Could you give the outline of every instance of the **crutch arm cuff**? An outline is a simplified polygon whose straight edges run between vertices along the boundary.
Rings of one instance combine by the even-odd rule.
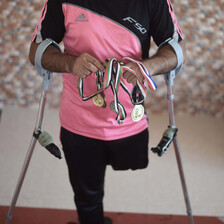
[[[175,71],[175,76],[177,76],[177,75],[180,71],[182,67],[184,59],[183,51],[179,43],[173,39],[171,38],[170,38],[168,39],[161,44],[160,45],[158,48],[158,50],[160,49],[167,44],[169,44],[171,46],[175,53],[177,58],[177,64],[175,68],[172,70]]]
[[[172,39],[168,41],[168,43],[173,49],[176,55],[177,59],[177,64],[175,69],[174,70],[176,71],[176,75],[178,74],[182,67],[184,59],[183,52],[182,48],[181,47],[178,42],[173,39]]]
[[[39,75],[42,77],[43,77],[50,71],[48,71],[42,67],[42,58],[45,51],[50,45],[54,45],[60,52],[61,50],[59,44],[58,44],[53,40],[49,38],[46,39],[40,43],[36,51],[35,56],[35,66]]]

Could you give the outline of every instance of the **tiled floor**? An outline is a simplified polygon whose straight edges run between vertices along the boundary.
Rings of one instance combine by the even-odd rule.
[[[15,211],[13,217],[10,222],[10,224],[65,224],[69,222],[74,222],[78,223],[78,218],[77,213],[71,210],[47,209],[28,208],[18,207]],[[158,215],[148,214],[124,213],[106,212],[105,216],[110,218],[114,224],[190,224],[189,218],[187,216],[175,215],[164,215],[156,214]],[[194,224],[223,224],[224,222],[220,219],[216,217],[194,216],[193,218]],[[6,219],[7,207],[0,206],[0,223],[4,223]]]
[[[202,116],[190,116],[186,114],[176,116],[176,124],[179,129],[178,136],[183,163],[193,214],[197,216],[207,216],[224,217],[224,152],[223,148],[224,142],[224,119]],[[150,164],[148,168],[144,170],[133,172],[134,171],[116,172],[109,167],[107,169],[105,188],[105,211],[122,213],[126,212],[130,213],[186,215],[186,210],[173,148],[171,146],[168,151],[164,156],[160,158],[153,154],[150,154]],[[18,207],[54,208],[57,209],[74,209],[74,205],[72,196],[72,192],[67,175],[67,170],[64,159],[60,160],[56,159],[44,149],[37,145],[35,149],[17,204]],[[29,144],[35,124],[37,111],[34,109],[24,109],[5,107],[3,110],[0,127],[0,206],[9,206]],[[149,147],[155,146],[159,141],[164,130],[168,123],[167,115],[159,114],[150,114],[149,118],[150,124],[150,140]],[[51,133],[55,140],[56,144],[60,146],[58,138],[59,133],[58,110],[46,109],[43,125],[43,129],[47,130]]]

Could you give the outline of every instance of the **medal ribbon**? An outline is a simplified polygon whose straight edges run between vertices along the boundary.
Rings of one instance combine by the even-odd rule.
[[[127,115],[125,109],[122,104],[119,103],[118,98],[118,94],[120,85],[123,79],[123,74],[122,69],[120,63],[115,59],[113,59],[108,61],[112,61],[113,65],[113,69],[111,77],[112,77],[111,82],[111,88],[113,92],[114,96],[114,103],[115,111],[117,115],[116,119],[119,124],[122,124],[124,121]]]
[[[132,58],[128,57],[124,57],[123,60],[125,60],[133,62],[137,64],[142,74],[146,80],[148,85],[150,89],[154,91],[155,89],[156,91],[157,87],[155,83],[152,79],[149,72],[145,66],[140,62]],[[136,76],[137,78],[137,75]]]
[[[114,58],[107,61],[103,64],[106,68],[105,73],[101,71],[96,73],[96,80],[97,90],[92,94],[88,96],[83,96],[83,79],[79,77],[78,82],[78,87],[79,93],[83,101],[89,100],[98,94],[102,92],[110,86],[114,95],[114,103],[115,111],[117,115],[116,119],[119,124],[123,123],[127,115],[125,109],[122,104],[118,100],[118,95],[120,84],[124,90],[129,96],[133,104],[138,104],[142,103],[145,99],[147,94],[146,88],[137,75],[134,70],[133,70],[128,67],[123,65],[123,63],[119,62]],[[143,100],[141,102],[137,102],[133,99],[132,95],[124,83],[123,72],[127,71],[135,75],[137,80],[137,88],[143,96]],[[124,57],[123,60],[125,61],[129,61],[133,62],[137,64],[142,74],[146,80],[148,85],[151,90],[155,90],[157,87],[155,83],[151,78],[150,74],[146,67],[140,62],[136,60],[129,57]]]

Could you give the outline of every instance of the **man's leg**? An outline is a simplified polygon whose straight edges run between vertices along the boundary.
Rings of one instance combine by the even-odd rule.
[[[149,136],[148,129],[147,129],[142,132],[138,134],[129,137],[111,141],[108,141],[106,145],[107,153],[108,164],[112,165],[113,169],[116,170],[124,170],[133,169],[131,170],[143,169],[147,167],[148,163],[148,146]]]
[[[61,130],[61,138],[63,149],[68,167],[70,181],[74,191],[75,195],[75,202],[79,216],[81,224],[104,224],[103,209],[103,203],[102,203],[104,192],[104,181],[105,169],[106,165],[105,156],[103,148],[102,141],[81,136],[70,132],[63,128]]]

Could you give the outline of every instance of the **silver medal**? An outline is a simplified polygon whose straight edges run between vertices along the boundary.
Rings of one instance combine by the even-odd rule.
[[[131,117],[134,122],[137,122],[141,120],[144,115],[144,108],[140,103],[139,105],[135,105],[133,109],[132,108]]]
[[[110,107],[111,111],[115,112],[116,114],[115,106],[115,102],[113,100],[110,104]]]

